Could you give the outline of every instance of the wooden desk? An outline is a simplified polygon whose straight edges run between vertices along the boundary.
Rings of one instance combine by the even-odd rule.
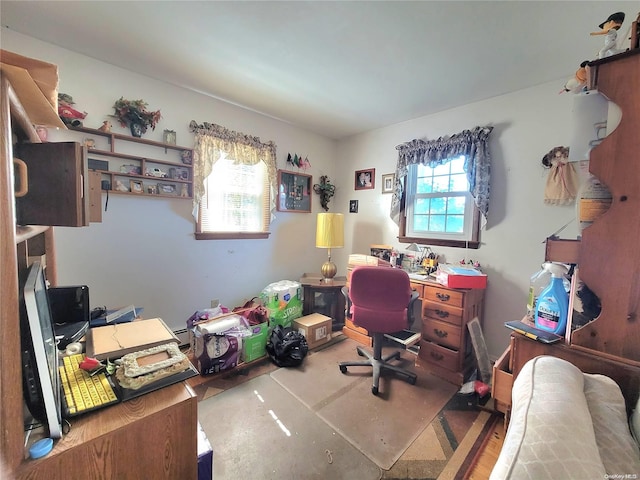
[[[66,480],[70,478],[109,479],[197,479],[197,396],[186,383],[182,382],[122,403],[73,419],[70,431],[57,441],[52,452],[47,456],[37,460],[25,460],[15,473],[15,479],[29,479]]]

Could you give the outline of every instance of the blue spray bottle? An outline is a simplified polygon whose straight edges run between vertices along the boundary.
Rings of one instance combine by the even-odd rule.
[[[568,295],[563,284],[563,278],[567,271],[566,267],[558,264],[548,263],[544,266],[551,274],[551,280],[549,284],[540,294],[536,303],[535,318],[535,326],[540,329],[552,332],[558,335],[564,336],[566,327],[568,312]]]

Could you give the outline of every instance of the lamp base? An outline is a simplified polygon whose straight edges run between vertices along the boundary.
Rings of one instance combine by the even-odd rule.
[[[327,261],[322,265],[321,270],[322,275],[324,281],[329,281],[334,278],[337,272],[337,269],[336,265],[332,262],[331,261]]]

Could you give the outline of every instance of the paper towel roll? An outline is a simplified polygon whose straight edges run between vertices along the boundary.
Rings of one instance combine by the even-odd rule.
[[[241,316],[237,315],[231,315],[231,316],[218,320],[213,320],[209,322],[197,325],[196,330],[200,334],[220,334],[232,328],[237,327],[241,325]]]

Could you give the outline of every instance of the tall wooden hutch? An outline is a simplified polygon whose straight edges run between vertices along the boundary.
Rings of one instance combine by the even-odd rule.
[[[142,397],[76,418],[62,439],[56,440],[53,451],[41,459],[31,461],[26,454],[23,409],[19,301],[20,279],[35,258],[45,262],[47,278],[51,285],[57,285],[53,225],[83,226],[88,224],[90,213],[84,210],[78,212],[76,224],[60,223],[55,220],[49,225],[17,226],[14,166],[14,153],[22,143],[41,143],[29,115],[35,98],[20,98],[4,74],[0,77],[1,87],[0,124],[1,129],[0,210],[0,327],[0,453],[0,478],[22,479],[117,478],[197,478],[197,400],[193,391],[184,383],[176,384]],[[56,197],[52,196],[53,214],[67,209],[67,203],[61,209]],[[90,207],[87,201],[74,202],[81,209]],[[72,172],[82,177],[81,172]]]
[[[511,383],[518,374],[525,362],[537,355],[554,355],[570,361],[587,373],[603,373],[615,379],[625,395],[628,409],[635,405],[640,389],[640,193],[640,48],[590,63],[590,88],[598,90],[621,109],[622,115],[620,123],[590,154],[589,171],[607,186],[612,196],[612,204],[608,211],[583,230],[579,241],[548,240],[546,260],[578,264],[581,279],[600,299],[602,310],[596,319],[572,332],[569,344],[544,345],[517,334],[512,334],[510,347],[494,367],[494,395],[498,408],[508,413],[510,405]]]

